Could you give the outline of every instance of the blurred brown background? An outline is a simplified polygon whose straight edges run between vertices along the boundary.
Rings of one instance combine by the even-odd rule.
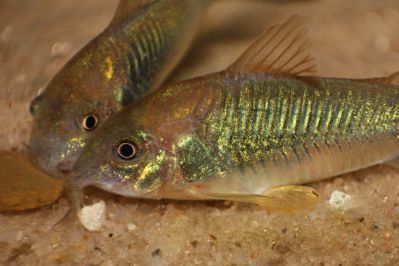
[[[0,263],[15,265],[74,263],[90,265],[246,265],[399,265],[399,177],[395,171],[386,167],[375,167],[314,185],[320,192],[323,199],[327,199],[333,190],[342,190],[352,195],[356,203],[352,209],[340,212],[331,211],[325,203],[312,213],[294,215],[274,214],[269,215],[256,206],[218,203],[157,202],[134,200],[106,195],[97,191],[90,194],[93,199],[101,198],[106,200],[108,208],[107,227],[99,233],[88,233],[79,228],[70,229],[66,224],[55,230],[50,227],[66,210],[66,201],[62,200],[53,206],[28,213],[0,215]],[[207,14],[194,45],[185,59],[170,79],[174,81],[223,69],[243,51],[250,41],[269,25],[283,21],[293,14],[301,15],[309,29],[313,53],[317,60],[320,75],[326,76],[358,78],[387,75],[399,69],[399,2],[395,0],[332,0],[286,1],[224,0],[214,4]],[[112,17],[117,0],[42,0],[38,1],[20,0],[0,0],[0,149],[23,149],[28,139],[31,120],[28,110],[30,100],[44,89],[49,80],[75,52],[103,29]],[[134,225],[134,231],[126,230],[129,223]]]

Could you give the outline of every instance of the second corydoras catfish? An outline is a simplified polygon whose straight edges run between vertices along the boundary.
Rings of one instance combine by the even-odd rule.
[[[108,117],[128,104],[140,98],[150,90],[159,86],[181,58],[193,36],[197,25],[207,6],[214,1],[208,0],[147,0],[141,1],[121,0],[115,15],[110,25],[97,37],[76,54],[53,79],[42,94],[34,100],[31,106],[31,111],[34,118],[28,153],[32,161],[52,174],[58,176],[57,165],[62,161],[67,164],[72,164],[89,137],[97,127],[105,121]]]
[[[185,199],[220,199],[256,203],[272,210],[292,210],[311,205],[317,200],[317,194],[313,189],[295,185],[323,179],[384,162],[396,156],[399,149],[398,121],[399,115],[399,87],[394,84],[397,74],[382,78],[360,80],[327,78],[307,76],[315,70],[312,57],[307,53],[308,42],[305,29],[297,17],[293,17],[283,24],[272,27],[260,36],[240,58],[225,71],[186,81],[162,88],[116,115],[112,121],[108,121],[93,137],[84,149],[68,180],[75,207],[80,204],[82,187],[92,185],[117,194],[133,197],[158,199],[162,198]]]

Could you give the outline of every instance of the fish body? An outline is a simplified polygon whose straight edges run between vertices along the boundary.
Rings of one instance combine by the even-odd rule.
[[[132,197],[187,199],[223,199],[255,203],[272,208],[285,208],[288,198],[293,208],[313,201],[317,195],[312,189],[303,189],[295,185],[323,179],[388,161],[396,156],[399,149],[398,121],[399,117],[399,88],[396,84],[397,72],[388,77],[360,80],[328,78],[306,75],[314,69],[313,61],[304,48],[307,42],[304,29],[298,25],[297,17],[293,17],[280,25],[274,26],[264,32],[237,61],[224,71],[181,82],[161,88],[117,114],[91,138],[69,176],[70,191],[76,192],[91,184],[111,192]]]
[[[206,8],[213,1],[176,0],[138,1],[121,0],[114,18],[108,27],[98,36],[77,53],[51,81],[44,92],[32,102],[31,111],[34,118],[28,153],[32,161],[56,176],[60,174],[56,166],[61,162],[73,163],[88,138],[96,128],[116,112],[130,103],[139,99],[152,89],[158,87],[179,61],[190,43],[198,23]]]
[[[271,187],[292,184],[302,184],[326,178],[384,162],[395,156],[399,149],[398,127],[399,115],[399,95],[397,86],[366,81],[338,79],[319,79],[318,87],[301,80],[273,76],[256,75],[245,77],[233,78],[234,81],[224,80],[216,91],[210,92],[207,106],[203,107],[205,112],[193,129],[194,134],[184,136],[188,141],[177,140],[177,143],[187,143],[177,150],[183,156],[178,159],[181,163],[183,175],[191,182],[206,180],[217,177],[218,181],[212,183],[211,190],[224,191],[238,191],[249,194],[261,194]],[[193,149],[193,145],[199,145],[209,150],[209,163],[203,163],[205,158],[189,153],[199,150]],[[209,168],[195,167],[202,165]]]
[[[377,164],[392,158],[399,149],[398,127],[399,111],[399,86],[358,80],[334,79],[319,79],[320,87],[299,79],[259,74],[238,77],[231,73],[225,72],[195,80],[179,83],[153,94],[135,106],[123,111],[96,136],[77,163],[75,171],[84,174],[79,182],[98,186],[112,192],[129,196],[186,198],[194,195],[187,191],[192,184],[201,184],[201,189],[213,192],[252,194],[260,194],[275,186],[307,183]],[[131,160],[120,159],[115,149],[124,142],[137,146],[137,156]],[[98,158],[98,154],[105,155]]]

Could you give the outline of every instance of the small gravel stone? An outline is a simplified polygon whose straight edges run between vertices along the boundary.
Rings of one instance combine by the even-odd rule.
[[[331,208],[340,209],[348,207],[348,203],[350,202],[351,198],[351,196],[341,191],[333,191],[330,197],[329,203]]]
[[[133,223],[128,223],[127,226],[129,232],[132,232],[136,230],[137,226]]]
[[[90,231],[98,231],[101,229],[105,222],[105,216],[106,206],[104,201],[100,201],[96,203],[95,204],[83,207],[79,212],[78,216],[80,221],[85,228]]]

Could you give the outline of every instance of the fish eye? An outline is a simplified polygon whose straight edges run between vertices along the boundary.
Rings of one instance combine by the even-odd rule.
[[[85,116],[82,122],[82,126],[86,131],[90,131],[96,128],[98,124],[98,117],[96,115],[90,114],[86,116]]]
[[[130,160],[134,158],[135,158],[137,151],[134,143],[130,141],[126,140],[127,141],[122,141],[119,145],[117,149],[117,153],[120,158],[124,160]]]

